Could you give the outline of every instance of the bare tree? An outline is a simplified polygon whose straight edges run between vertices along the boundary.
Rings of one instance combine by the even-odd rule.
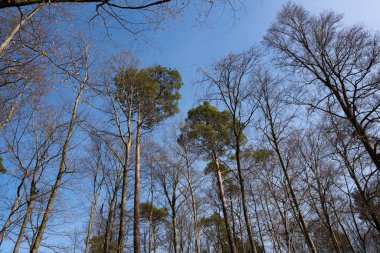
[[[288,141],[284,136],[289,136],[291,132],[289,127],[295,113],[288,115],[284,111],[285,109],[284,100],[280,89],[276,90],[273,88],[280,84],[279,82],[272,78],[268,72],[259,70],[256,81],[258,85],[259,102],[259,106],[263,114],[264,119],[261,127],[266,137],[275,153],[280,167],[281,168],[294,210],[294,214],[310,251],[316,253],[317,250],[310,234],[306,219],[301,206],[300,201],[296,194],[290,172],[292,163],[293,150],[292,143],[287,143]]]
[[[305,192],[308,197],[308,201],[311,208],[317,216],[318,220],[314,222],[313,228],[314,234],[320,232],[322,233],[315,236],[318,250],[322,250],[328,247],[337,252],[342,252],[353,251],[349,238],[341,233],[336,220],[342,217],[334,217],[332,208],[333,204],[338,202],[339,195],[338,195],[341,179],[345,172],[338,167],[333,161],[331,155],[332,152],[329,146],[329,142],[325,138],[323,134],[323,127],[319,128],[312,128],[306,131],[300,138],[298,147],[299,149],[299,166],[305,168],[302,181],[304,181],[306,190]],[[332,243],[327,243],[330,239],[324,240],[323,233],[328,233],[331,239]]]
[[[52,122],[45,118],[41,120],[46,120],[45,122],[41,121],[36,121],[33,125],[33,134],[35,135],[36,143],[36,155],[31,158],[35,160],[33,169],[31,172],[31,180],[29,188],[29,194],[26,198],[26,210],[23,219],[21,227],[19,232],[17,238],[13,251],[15,253],[17,253],[19,249],[34,208],[35,201],[39,198],[44,195],[44,192],[37,188],[37,185],[46,169],[50,162],[51,163],[52,159],[58,156],[58,154],[53,153],[51,150],[53,146],[59,139],[59,132],[62,131],[62,125],[58,125],[54,122]],[[38,125],[42,125],[44,127],[40,130]],[[50,153],[54,154],[53,157]]]
[[[191,149],[192,151],[190,140],[184,135],[182,135],[177,138],[177,142],[178,146],[175,153],[179,155],[183,160],[183,165],[185,169],[182,171],[182,175],[185,179],[186,182],[183,187],[185,189],[189,192],[184,194],[184,197],[188,206],[189,206],[192,213],[193,218],[194,234],[194,241],[195,253],[201,253],[200,231],[199,220],[199,216],[200,202],[197,197],[197,191],[202,183],[202,181],[199,176],[194,169],[194,165],[196,161],[197,156],[192,155]]]
[[[167,202],[169,204],[170,212],[172,233],[171,238],[172,236],[173,253],[179,253],[179,246],[178,225],[178,221],[177,214],[180,207],[184,202],[182,196],[180,186],[181,174],[183,170],[182,161],[176,159],[174,160],[162,151],[161,150],[161,155],[158,156],[159,161],[156,161],[155,171],[155,175],[159,182],[159,184],[162,189]]]
[[[10,209],[10,212],[0,231],[0,245],[4,237],[10,226],[14,223],[18,224],[18,219],[23,220],[15,246],[16,252],[23,237],[26,226],[33,207],[33,202],[38,198],[43,197],[43,192],[38,192],[37,184],[40,180],[42,174],[48,164],[56,157],[56,153],[52,150],[59,140],[59,136],[62,126],[48,119],[52,116],[51,113],[41,112],[41,105],[37,105],[27,112],[31,113],[26,117],[19,115],[16,122],[11,126],[5,128],[3,140],[7,144],[9,152],[6,159],[13,163],[17,169],[11,173],[20,178],[17,188],[16,197]],[[26,211],[15,220],[13,216],[18,213],[23,213],[26,205]],[[22,175],[18,176],[19,172]],[[29,192],[26,191],[29,187]]]
[[[380,63],[380,41],[378,35],[370,32],[361,26],[343,26],[342,21],[342,16],[331,11],[317,16],[312,15],[300,6],[290,3],[285,5],[277,17],[277,21],[270,27],[265,38],[266,44],[278,53],[276,58],[281,66],[288,67],[303,77],[308,86],[309,92],[303,98],[309,97],[314,99],[303,103],[310,105],[314,109],[319,109],[336,117],[345,119],[351,124],[352,134],[357,137],[378,171],[380,171],[380,160],[378,156],[379,132],[379,123],[380,103],[378,98],[380,93],[379,76],[377,69]]]
[[[101,192],[105,179],[106,169],[104,165],[104,161],[102,161],[103,157],[103,147],[104,145],[99,138],[94,137],[93,141],[94,147],[90,150],[90,154],[94,156],[89,158],[89,163],[87,166],[87,173],[91,176],[92,180],[92,199],[89,212],[89,217],[86,234],[85,241],[85,246],[84,253],[89,253],[90,247],[91,235],[94,221],[95,213],[98,208],[99,199]]]
[[[245,139],[244,132],[252,121],[257,107],[253,95],[253,90],[251,86],[252,79],[252,75],[258,63],[259,55],[258,49],[252,48],[247,51],[236,54],[231,54],[217,62],[210,73],[206,71],[203,72],[204,77],[203,81],[209,86],[209,99],[214,99],[221,103],[227,110],[231,116],[234,141],[232,145],[235,152],[235,159],[242,201],[243,211],[251,252],[257,253],[247,204],[246,189],[241,159],[241,154]]]
[[[41,243],[53,206],[55,198],[59,188],[60,188],[62,179],[65,173],[66,167],[67,152],[68,152],[70,141],[73,135],[74,127],[76,123],[77,119],[77,111],[81,96],[85,88],[89,78],[88,66],[89,62],[89,48],[87,45],[81,48],[81,54],[77,60],[72,66],[73,69],[68,72],[76,74],[70,76],[75,81],[77,81],[78,89],[75,95],[74,104],[72,109],[65,140],[62,148],[60,161],[57,175],[47,203],[41,223],[38,227],[36,236],[31,247],[31,252],[37,253]],[[83,76],[79,76],[81,73]]]

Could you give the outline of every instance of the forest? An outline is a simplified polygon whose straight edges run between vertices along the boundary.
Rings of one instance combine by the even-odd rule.
[[[200,5],[207,14],[214,2],[130,1],[119,0],[99,1],[78,0],[74,1],[13,0],[0,3],[0,252],[61,253],[265,253],[300,252],[323,253],[380,252],[380,34],[363,24],[349,24],[341,13],[332,10],[314,12],[297,3],[284,2],[261,39],[250,47],[227,54],[200,68],[193,84],[187,83],[178,68],[161,64],[147,64],[126,47],[109,53],[97,45],[88,33],[70,31],[70,7],[79,4],[79,15],[87,15],[105,27],[100,33],[111,41],[116,26],[133,38],[151,27],[175,18],[175,13]],[[190,86],[200,91],[197,97],[190,97],[183,89]],[[180,101],[185,98],[193,100],[191,108],[184,111]],[[233,1],[214,1],[223,8],[233,8]],[[93,8],[80,14],[86,4]]]

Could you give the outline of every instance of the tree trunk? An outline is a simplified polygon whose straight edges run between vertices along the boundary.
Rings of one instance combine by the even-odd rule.
[[[235,210],[234,209],[232,195],[231,193],[229,194],[228,194],[230,205],[231,221],[232,225],[231,223],[232,229],[233,237],[235,241],[235,244],[238,240],[236,230],[236,224],[234,214]]]
[[[21,20],[7,36],[3,42],[0,46],[0,58],[1,60],[9,46],[9,45],[13,38],[21,28],[26,22],[28,20],[34,16],[46,3],[40,3],[33,11],[23,18]]]
[[[195,249],[195,253],[201,253],[200,242],[200,238],[198,224],[198,213],[197,208],[195,194],[194,196],[193,181],[191,175],[189,160],[187,153],[186,152],[184,156],[186,163],[186,164],[187,181],[190,193],[191,199],[191,206],[193,219],[194,225],[194,231]],[[184,151],[187,152],[187,150]]]
[[[96,203],[97,201],[93,198],[90,209],[89,219],[87,229],[85,242],[85,246],[84,253],[88,253],[89,251],[90,242],[91,238],[91,233],[93,221],[93,218],[94,212],[96,208]]]
[[[263,235],[260,222],[260,217],[258,211],[257,201],[256,200],[253,192],[252,191],[252,196],[254,207],[254,212],[256,217],[259,233],[260,240],[262,245],[263,253],[266,253],[264,242]]]
[[[157,227],[153,226],[153,243],[154,253],[157,253],[157,233],[156,228]]]
[[[153,247],[153,233],[152,228],[153,230],[152,225],[150,221],[149,225],[149,229],[148,234],[149,238],[148,247],[148,252],[151,253],[151,251]]]
[[[219,193],[219,197],[222,205],[223,214],[226,227],[228,240],[231,253],[237,253],[236,247],[232,232],[231,225],[230,217],[229,217],[227,204],[225,195],[224,191],[222,175],[220,169],[220,163],[214,151],[213,156],[213,160],[216,166],[216,175]]]
[[[273,140],[274,148],[275,146],[275,151],[277,155],[280,162],[281,167],[284,174],[285,178],[291,198],[292,201],[294,205],[296,213],[296,216],[300,223],[302,232],[306,240],[308,246],[311,252],[316,253],[317,253],[317,251],[308,231],[304,217],[297,198],[295,194],[291,180],[288,174],[288,169],[286,166],[281,153],[278,145],[277,136],[274,129],[273,122],[274,121],[270,120],[271,121],[270,123]]]
[[[31,198],[28,202],[27,209],[24,217],[23,222],[16,241],[15,244],[13,251],[13,253],[18,253],[18,251],[20,247],[27,225],[28,222],[33,208],[33,201]]]
[[[178,253],[178,245],[177,238],[178,240],[177,236],[178,238],[177,231],[177,224],[176,213],[175,206],[172,206],[172,219],[173,235],[173,243],[174,253]]]
[[[236,162],[238,173],[240,187],[240,191],[242,200],[243,213],[249,240],[250,248],[251,252],[256,253],[257,253],[257,251],[253,236],[251,224],[249,216],[249,213],[247,205],[245,188],[244,177],[242,174],[241,168],[240,153],[240,143],[239,141],[242,137],[235,133],[236,141],[235,154]]]
[[[128,174],[130,162],[130,153],[132,142],[132,138],[131,119],[132,111],[130,107],[129,112],[127,125],[128,131],[128,139],[125,152],[125,159],[123,171],[122,188],[121,210],[120,213],[120,224],[118,242],[118,248],[117,253],[122,253],[124,248],[125,229],[126,223],[126,212],[127,194]]]
[[[24,217],[23,222],[16,241],[14,246],[13,253],[17,253],[21,244],[27,225],[28,222],[30,218],[31,213],[32,213],[34,201],[37,196],[37,192],[36,185],[37,175],[40,167],[41,166],[37,166],[34,170],[31,184],[30,189],[29,199],[27,203],[27,209]],[[42,159],[39,163],[39,165],[43,164],[42,163]]]
[[[108,216],[107,218],[106,227],[105,231],[103,249],[103,253],[108,253],[109,243],[110,240],[109,240],[111,233],[112,219],[115,207],[117,197],[117,193],[120,185],[121,177],[121,168],[119,168],[117,172],[117,175],[113,192],[112,195],[113,193],[109,206]]]
[[[19,233],[13,250],[13,253],[17,253],[20,247],[22,240],[24,236],[28,221],[29,221],[33,208],[34,202],[37,197],[37,190],[36,186],[38,179],[40,175],[40,170],[42,165],[46,158],[46,156],[48,152],[48,148],[44,149],[42,154],[40,158],[38,159],[37,157],[37,162],[33,170],[32,179],[30,186],[29,193],[29,199],[27,199],[27,207]],[[45,137],[44,142],[44,143],[48,140],[46,139],[52,137],[49,135]],[[38,153],[39,149],[38,147],[36,150],[36,154]],[[23,181],[26,179],[27,173],[26,173],[24,179],[23,177]],[[22,181],[19,187],[24,183]],[[18,191],[19,193],[19,188]]]
[[[94,189],[93,195],[93,199],[91,203],[89,218],[87,229],[86,237],[85,242],[85,246],[84,253],[88,253],[91,239],[91,234],[93,223],[94,215],[97,208],[98,199],[100,194],[100,192],[98,192]],[[100,183],[98,190],[101,188],[102,183]],[[96,187],[95,184],[94,182],[94,187]]]
[[[7,229],[10,225],[11,224],[11,220],[16,211],[18,210],[20,203],[22,195],[21,193],[21,189],[24,184],[25,180],[27,176],[27,173],[25,173],[20,183],[17,188],[17,196],[11,208],[11,211],[6,220],[0,232],[0,247],[2,243]]]
[[[134,253],[140,253],[140,198],[140,156],[141,134],[141,118],[140,111],[138,111],[136,126],[137,127],[136,132],[136,141],[135,164],[135,186],[134,193],[135,191],[134,198],[134,213],[133,234],[133,243]]]

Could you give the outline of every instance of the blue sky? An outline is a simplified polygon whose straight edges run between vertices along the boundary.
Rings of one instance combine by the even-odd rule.
[[[182,90],[182,99],[180,103],[181,115],[185,116],[188,109],[195,105],[197,99],[201,93],[194,82],[200,78],[199,68],[208,68],[212,63],[231,52],[241,51],[259,43],[271,23],[275,20],[276,14],[287,0],[250,0],[242,2],[242,7],[236,12],[234,17],[228,7],[220,7],[214,8],[206,22],[199,22],[199,7],[190,6],[184,9],[183,13],[174,19],[168,17],[158,30],[143,32],[139,34],[137,39],[123,29],[110,29],[111,37],[106,36],[99,19],[94,21],[87,25],[88,15],[93,15],[95,7],[79,7],[79,17],[83,22],[72,22],[66,27],[60,27],[70,34],[76,30],[79,24],[93,40],[98,50],[104,52],[132,51],[144,66],[156,64],[178,69],[182,76],[185,84]],[[326,10],[332,10],[344,14],[346,24],[362,24],[373,30],[378,30],[380,26],[380,16],[378,12],[380,8],[380,0],[294,0],[290,2],[300,3],[309,11],[316,14]],[[204,0],[196,0],[192,3],[196,5]],[[132,17],[134,12],[126,14],[126,17]]]
[[[182,90],[181,114],[185,115],[188,109],[194,104],[199,91],[194,83],[200,76],[198,68],[206,68],[216,60],[232,52],[244,50],[260,42],[266,30],[275,19],[277,13],[286,1],[280,0],[251,0],[246,3],[242,11],[237,12],[235,19],[226,11],[221,16],[216,9],[206,25],[199,24],[194,18],[194,11],[187,9],[184,16],[166,26],[164,31],[156,31],[149,34],[152,39],[147,45],[134,45],[136,54],[145,65],[158,64],[178,69],[182,75],[185,84]],[[376,0],[363,1],[353,0],[306,0],[302,1],[293,1],[301,4],[312,13],[317,13],[327,10],[333,10],[344,14],[346,24],[362,24],[373,30],[378,30],[380,26],[380,16],[378,12],[380,8],[380,1]],[[128,45],[119,45],[128,49]]]

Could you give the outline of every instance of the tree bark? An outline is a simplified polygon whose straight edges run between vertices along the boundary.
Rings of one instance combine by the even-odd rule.
[[[37,188],[36,190],[37,177],[38,171],[43,161],[42,159],[39,163],[39,167],[38,165],[34,170],[31,184],[30,189],[29,199],[27,202],[27,209],[18,235],[13,251],[13,253],[18,253],[19,248],[21,244],[27,225],[28,222],[30,218],[31,213],[32,213],[34,201],[37,196]]]
[[[0,232],[0,245],[2,244],[5,234],[8,228],[11,224],[11,220],[16,211],[18,210],[20,203],[22,195],[21,193],[21,189],[24,184],[25,180],[27,176],[27,173],[25,173],[20,183],[17,188],[17,196],[13,204],[12,203],[11,211],[6,220]]]
[[[134,206],[134,213],[133,234],[133,243],[134,253],[140,253],[140,156],[141,134],[141,115],[140,111],[138,111],[136,127],[136,138],[135,165],[135,173]]]
[[[47,5],[43,2],[41,2],[34,10],[23,18],[21,20],[13,29],[7,36],[0,46],[0,59],[3,57],[9,45],[13,38],[19,31],[26,22],[27,21],[33,17],[44,5]],[[5,3],[10,3],[7,1],[2,1],[0,4],[0,8]]]
[[[186,179],[188,184],[191,200],[191,206],[193,219],[194,225],[194,233],[195,249],[195,253],[201,253],[200,243],[198,223],[198,216],[197,205],[193,187],[193,182],[190,169],[191,169],[189,161],[189,159],[186,148],[185,148],[184,152],[185,152],[184,156],[183,156],[186,162]]]
[[[115,208],[117,197],[117,193],[120,185],[121,177],[121,168],[119,168],[117,172],[114,189],[112,193],[113,194],[109,205],[108,217],[107,218],[106,227],[105,231],[103,249],[103,253],[108,253],[109,245],[110,240],[109,240],[111,233],[113,218]]]
[[[104,176],[101,181],[97,186],[97,177],[100,165],[99,164],[99,160],[101,159],[98,155],[98,161],[97,161],[95,174],[93,176],[93,193],[89,216],[89,219],[87,227],[87,231],[85,241],[85,246],[84,253],[88,253],[90,249],[91,235],[93,224],[94,215],[96,211],[98,203],[98,200],[101,193],[101,189],[104,181]]]
[[[175,206],[175,201],[173,201],[173,204],[171,208],[172,210],[172,219],[173,237],[173,243],[174,253],[178,253],[178,243],[177,226],[177,222]]]
[[[223,180],[222,175],[220,169],[220,163],[214,151],[213,156],[213,160],[216,166],[216,171],[217,185],[219,192],[219,196],[222,206],[223,214],[227,232],[228,241],[231,253],[237,253],[236,246],[233,236],[230,217],[228,213],[228,209],[225,195],[224,191]]]
[[[127,121],[128,135],[128,139],[125,149],[126,147],[125,154],[125,159],[123,171],[122,186],[122,196],[121,203],[120,220],[120,224],[118,242],[118,248],[117,253],[122,253],[124,248],[125,229],[126,223],[126,212],[127,194],[128,174],[130,162],[130,153],[132,142],[132,135],[131,122],[132,110],[130,107],[128,113],[129,113]]]
[[[93,198],[90,209],[89,219],[87,227],[86,237],[85,242],[85,246],[84,253],[88,253],[89,252],[89,248],[91,239],[91,234],[93,222],[94,211],[96,210],[97,201],[95,196],[93,196]]]
[[[153,248],[154,248],[153,252],[156,253],[157,253],[157,230],[155,226],[153,226]]]
[[[253,237],[252,228],[250,220],[249,213],[247,205],[245,187],[244,177],[242,174],[241,168],[240,153],[240,142],[241,136],[237,133],[236,129],[234,129],[236,141],[235,148],[235,152],[236,162],[238,173],[239,180],[240,190],[242,201],[243,213],[249,241],[250,247],[251,252],[256,253],[257,253],[257,251],[255,243]]]

